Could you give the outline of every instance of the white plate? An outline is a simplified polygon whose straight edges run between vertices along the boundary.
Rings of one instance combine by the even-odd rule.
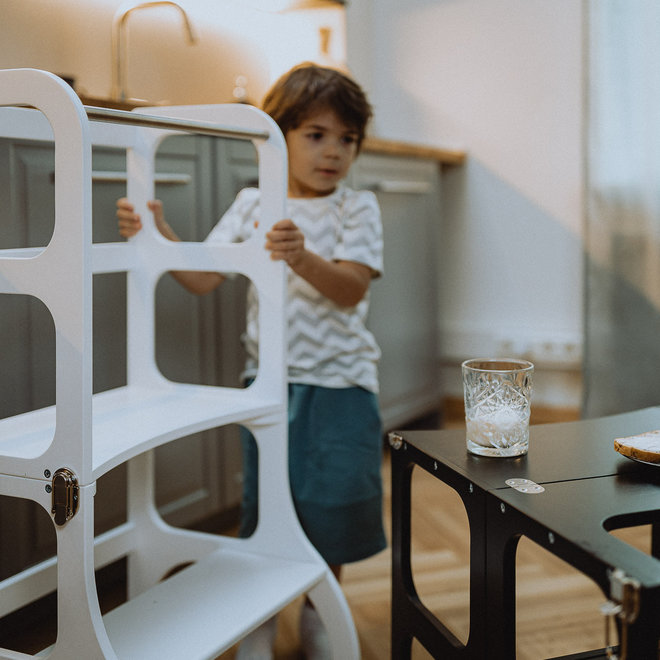
[[[627,458],[630,460],[647,465],[656,467],[660,467],[660,462],[654,462],[646,461],[631,456],[627,456],[623,454],[620,454],[622,457]]]

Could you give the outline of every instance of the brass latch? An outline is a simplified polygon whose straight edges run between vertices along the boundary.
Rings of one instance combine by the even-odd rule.
[[[59,526],[63,525],[74,516],[78,508],[79,496],[79,490],[78,481],[74,473],[70,470],[66,468],[60,468],[54,474],[52,480],[52,508],[51,512],[54,516],[55,524]]]
[[[641,586],[639,581],[626,575],[621,569],[615,569],[609,573],[610,583],[610,599],[600,607],[605,617],[605,633],[606,657],[611,660],[627,660],[628,654],[628,625],[636,621],[640,610],[640,596]],[[610,624],[617,619],[620,623],[619,631],[619,655],[615,653],[614,647],[610,640]]]

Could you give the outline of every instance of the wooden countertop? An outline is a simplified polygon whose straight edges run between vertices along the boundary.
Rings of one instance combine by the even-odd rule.
[[[465,151],[448,149],[385,139],[371,136],[366,136],[361,150],[368,153],[421,158],[435,160],[442,166],[451,166],[462,165],[467,157]],[[142,105],[153,105],[145,102],[141,103],[135,100],[119,101],[114,101],[110,99],[91,97],[87,97],[80,95],[81,100],[85,105],[124,110],[131,110]]]
[[[369,153],[376,153],[388,155],[415,157],[436,160],[442,165],[461,165],[465,162],[466,156],[466,152],[459,150],[453,150],[385,139],[367,136],[362,147],[362,151]]]
[[[101,97],[94,97],[86,96],[82,94],[77,94],[84,105],[125,111],[129,111],[142,106],[150,107],[158,104],[143,102],[136,99],[128,99],[124,101]]]

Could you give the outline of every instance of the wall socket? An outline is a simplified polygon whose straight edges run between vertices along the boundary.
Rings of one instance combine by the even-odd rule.
[[[581,371],[582,365],[583,347],[581,331],[572,332],[564,330],[526,333],[515,328],[499,328],[488,331],[478,328],[461,327],[458,323],[456,326],[447,325],[441,328],[439,336],[440,359],[443,364],[459,364],[466,358],[510,357],[530,360],[537,366],[553,370]]]
[[[496,351],[498,357],[514,357],[526,359],[541,367],[568,369],[580,369],[582,362],[582,344],[572,340],[554,339],[522,340],[503,339],[498,341]]]

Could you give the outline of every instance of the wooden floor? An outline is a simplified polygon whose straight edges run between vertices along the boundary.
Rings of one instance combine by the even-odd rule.
[[[594,583],[524,537],[520,542],[517,557],[517,617],[518,639],[517,660],[537,660],[604,647],[604,621],[598,609],[605,599]],[[462,503],[453,491],[420,469],[413,474],[413,501],[412,524],[413,570],[416,586],[423,602],[462,640],[466,639],[468,627],[468,544],[467,519]],[[364,660],[388,660],[390,656],[390,571],[391,553],[389,549],[374,557],[345,567],[342,585],[355,619]],[[300,602],[295,602],[280,615],[275,660],[302,660],[298,645],[297,620]],[[636,528],[617,535],[646,552],[650,552],[650,533],[648,528]],[[386,451],[383,463],[385,494],[386,527],[389,533],[390,489],[390,467]],[[425,660],[431,656],[416,642],[412,653],[415,660]],[[27,636],[33,644],[40,631],[35,625]],[[236,653],[234,648],[219,657],[223,660],[231,660]],[[450,421],[449,426],[461,425]]]
[[[593,582],[524,537],[520,542],[517,558],[517,619],[518,637],[517,660],[538,660],[604,647],[604,619],[598,609],[605,599]],[[469,602],[466,593],[469,585],[467,519],[462,503],[454,492],[420,469],[413,475],[413,571],[416,587],[424,604],[433,612],[463,641],[467,640]],[[390,658],[390,570],[391,554],[389,549],[372,558],[346,566],[342,585],[352,611],[359,634],[363,660],[386,660]],[[296,603],[281,614],[275,660],[303,660],[297,646],[297,618],[300,603]],[[639,528],[619,535],[648,552],[651,547],[648,529]],[[432,657],[415,641],[413,648],[413,659],[422,660]],[[389,461],[384,460],[385,483],[389,485]],[[235,654],[231,651],[220,657],[228,660]]]
[[[517,660],[539,660],[605,647],[605,625],[599,609],[605,598],[593,582],[524,536],[518,546],[516,571],[517,595]],[[468,628],[469,547],[467,517],[460,498],[451,489],[421,470],[415,470],[412,484],[412,533],[413,573],[417,590],[424,604],[442,620],[462,641],[466,641]],[[390,656],[390,571],[391,553],[389,549],[374,557],[345,567],[342,585],[354,617],[360,640],[363,660],[388,660]],[[276,660],[302,660],[297,641],[297,619],[300,603],[296,603],[281,613],[276,647]],[[650,531],[647,526],[616,532],[617,536],[646,552],[650,552]],[[539,423],[577,419],[577,410],[537,410],[532,422]],[[386,453],[383,464],[385,491],[386,526],[389,534],[390,488],[390,464]],[[444,427],[461,427],[462,406],[459,414],[451,406]],[[413,660],[425,660],[431,657],[416,641],[413,647]],[[230,660],[235,655],[233,649],[221,656],[222,660]]]

